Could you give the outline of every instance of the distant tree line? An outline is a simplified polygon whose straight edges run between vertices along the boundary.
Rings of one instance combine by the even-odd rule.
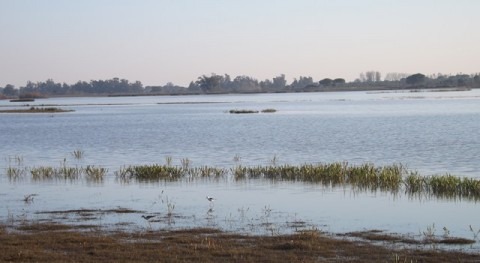
[[[286,80],[286,76],[282,74],[273,78],[260,81],[250,76],[238,76],[234,78],[227,74],[221,75],[213,74],[200,76],[186,87],[176,85],[170,82],[163,86],[143,86],[140,80],[132,83],[124,79],[115,78],[108,80],[79,81],[75,84],[57,83],[50,79],[44,82],[29,82],[24,86],[17,88],[9,84],[4,87],[0,87],[0,98],[27,97],[62,96],[103,95],[155,95],[178,94],[209,94],[232,93],[260,93],[293,92],[335,91],[356,90],[397,89],[419,89],[456,87],[475,88],[480,88],[480,74],[462,74],[452,75],[436,74],[428,76],[420,73],[413,74],[397,73],[387,73],[384,79],[379,71],[368,71],[360,73],[359,78],[347,83],[344,78],[325,78],[315,82],[312,77],[302,76],[296,78],[290,83]]]
[[[8,84],[4,88],[0,90],[5,97],[16,97],[16,96],[25,98],[32,97],[31,98],[49,96],[70,96],[96,94],[100,95],[119,94],[140,94],[144,92],[144,88],[141,82],[137,81],[132,83],[124,79],[115,78],[108,80],[91,80],[90,82],[80,81],[72,85],[64,83],[57,83],[50,79],[44,82],[38,82],[34,83],[29,81],[26,85],[17,89],[12,85]]]

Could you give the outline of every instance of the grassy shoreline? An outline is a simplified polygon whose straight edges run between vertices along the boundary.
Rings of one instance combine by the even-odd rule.
[[[4,225],[0,225],[0,262],[64,262],[68,261],[83,262],[153,262],[258,262],[423,262],[478,262],[480,254],[457,251],[448,251],[435,249],[407,248],[385,239],[386,245],[376,245],[371,242],[344,237],[335,237],[316,230],[299,232],[295,234],[272,236],[254,236],[230,233],[210,228],[196,228],[170,231],[158,230],[143,230],[128,232],[119,230],[105,231],[92,226],[75,226],[47,223],[27,222],[13,229]]]

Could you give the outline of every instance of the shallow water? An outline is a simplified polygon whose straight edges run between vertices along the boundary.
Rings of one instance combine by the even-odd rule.
[[[94,222],[98,224],[145,228],[157,228],[203,226],[218,226],[225,229],[257,233],[269,233],[287,229],[316,227],[327,231],[338,232],[377,229],[420,236],[422,232],[435,224],[436,234],[441,235],[445,226],[452,236],[473,238],[469,226],[480,229],[480,214],[478,204],[471,201],[428,199],[383,193],[355,192],[350,189],[333,189],[311,184],[254,180],[239,183],[231,180],[160,183],[156,184],[122,183],[115,180],[113,172],[125,165],[164,163],[169,155],[174,165],[179,165],[182,158],[189,158],[191,166],[218,166],[230,168],[237,164],[248,165],[289,164],[347,161],[352,164],[371,162],[378,166],[401,163],[423,175],[452,173],[459,176],[480,177],[480,134],[480,90],[459,92],[385,92],[377,93],[355,92],[285,94],[140,97],[39,99],[28,106],[55,105],[76,111],[62,114],[0,114],[0,140],[2,160],[0,164],[0,220],[57,218],[75,223]],[[107,178],[99,185],[81,180],[74,182],[33,182],[29,179],[11,182],[6,175],[6,168],[16,164],[16,156],[21,158],[23,166],[59,166],[65,161],[70,165],[98,165],[110,169]],[[86,219],[77,215],[41,214],[37,212],[76,209],[112,209],[118,207],[143,211],[131,214],[102,214],[100,219]],[[234,115],[226,112],[231,109],[260,109],[275,108],[277,113]],[[0,101],[0,109],[18,107],[24,104]],[[143,214],[157,215],[156,220],[149,223],[141,218]],[[72,154],[74,150],[84,151],[84,157],[77,161]],[[26,203],[21,199],[32,193],[38,194],[32,202]],[[218,199],[212,207],[206,199],[205,195],[213,195]],[[168,204],[174,205],[173,216],[167,217]]]

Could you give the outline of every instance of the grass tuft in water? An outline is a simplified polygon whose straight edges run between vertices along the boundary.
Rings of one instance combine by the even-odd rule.
[[[89,181],[98,182],[102,182],[104,178],[104,177],[108,171],[108,169],[101,167],[92,166],[88,165],[84,170],[86,178]]]
[[[72,156],[77,160],[79,160],[83,159],[84,155],[84,152],[81,150],[75,150],[72,152]]]

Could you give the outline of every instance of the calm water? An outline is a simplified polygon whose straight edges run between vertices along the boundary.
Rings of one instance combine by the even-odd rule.
[[[328,231],[341,232],[375,228],[394,232],[418,234],[434,223],[439,235],[446,226],[454,236],[473,237],[468,227],[480,228],[480,208],[477,203],[464,201],[414,199],[382,193],[355,193],[348,189],[326,189],[320,186],[292,183],[271,183],[262,181],[236,182],[231,181],[187,183],[183,182],[152,185],[133,184],[124,185],[115,181],[113,172],[124,165],[164,163],[167,156],[172,157],[173,163],[180,165],[181,158],[188,158],[193,166],[218,166],[230,168],[237,164],[233,157],[238,156],[242,165],[268,165],[275,158],[277,164],[293,164],[346,161],[353,164],[371,162],[378,166],[400,163],[425,175],[450,173],[461,176],[480,177],[480,90],[459,92],[372,93],[358,92],[238,95],[94,98],[61,98],[37,100],[29,105],[57,105],[75,112],[56,114],[0,114],[0,198],[1,202],[0,219],[23,216],[30,218],[44,218],[38,211],[89,208],[111,209],[118,206],[163,215],[167,209],[167,199],[179,216],[175,221],[151,223],[150,227],[217,225],[229,229],[254,232],[273,222],[287,227],[297,220]],[[5,177],[5,169],[12,164],[13,156],[21,156],[25,166],[58,165],[65,159],[72,165],[99,165],[109,169],[109,176],[103,184],[93,185],[84,182],[68,183],[61,182],[35,183],[29,181],[11,182]],[[146,227],[138,214],[105,216],[101,220],[104,224],[132,222],[139,227]],[[226,112],[231,109],[260,109],[275,108],[277,113],[234,115]],[[33,203],[25,204],[21,199],[32,192],[38,194]],[[0,110],[25,104],[0,101]],[[81,161],[75,160],[71,153],[78,149],[86,153]],[[212,210],[205,197],[208,193],[218,198]]]

